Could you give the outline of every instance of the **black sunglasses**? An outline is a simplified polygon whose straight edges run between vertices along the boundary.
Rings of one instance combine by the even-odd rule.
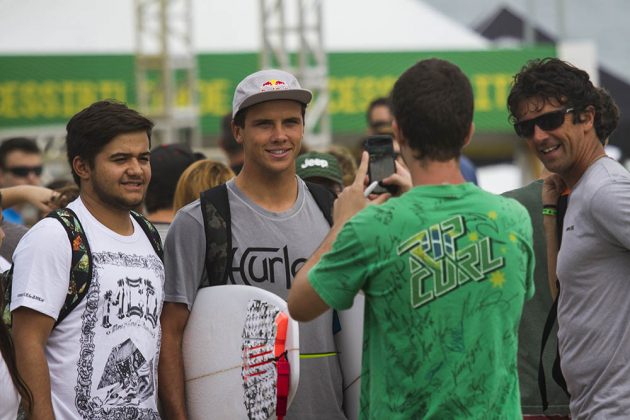
[[[568,113],[573,111],[573,108],[567,108],[554,111],[540,115],[538,117],[527,120],[514,123],[514,128],[517,135],[523,138],[531,138],[534,134],[535,126],[536,126],[545,131],[555,130],[564,124],[564,116]]]
[[[27,177],[30,173],[34,173],[37,176],[41,176],[43,170],[43,166],[32,166],[34,167],[26,166],[15,166],[17,167],[6,168],[6,172],[7,171],[18,177]]]

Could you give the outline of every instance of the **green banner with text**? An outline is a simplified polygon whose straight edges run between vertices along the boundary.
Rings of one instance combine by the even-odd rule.
[[[437,57],[454,62],[469,76],[475,93],[475,124],[478,132],[503,132],[510,129],[507,118],[506,100],[512,77],[529,59],[556,56],[554,46],[538,46],[524,49],[500,49],[488,51],[332,53],[328,54],[330,99],[329,108],[334,133],[344,134],[359,133],[365,131],[365,111],[369,102],[375,97],[387,95],[398,76],[406,69],[419,60],[431,57]],[[65,124],[73,114],[98,99],[114,98],[134,106],[136,102],[134,67],[134,57],[130,55],[68,55],[64,56],[0,56],[0,129],[17,128],[55,124]],[[238,81],[258,68],[258,55],[254,53],[237,54],[198,54],[198,86],[201,126],[203,135],[213,135],[219,132],[219,119],[231,109],[232,94]],[[157,94],[151,96],[159,100],[162,96]]]

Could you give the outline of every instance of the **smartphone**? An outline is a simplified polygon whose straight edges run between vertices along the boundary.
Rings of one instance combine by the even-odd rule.
[[[389,135],[374,135],[366,138],[364,142],[364,149],[369,153],[369,163],[368,172],[369,182],[378,181],[388,177],[395,172],[395,161],[393,143],[393,138]],[[388,192],[395,194],[396,190],[394,186],[389,187],[378,185],[373,192],[375,194],[380,194]]]

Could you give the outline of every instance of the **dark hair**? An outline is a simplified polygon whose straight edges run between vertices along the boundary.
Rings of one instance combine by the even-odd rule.
[[[219,144],[222,149],[229,155],[233,155],[243,150],[242,144],[238,143],[234,137],[232,132],[231,125],[232,118],[231,114],[225,114],[221,119],[221,135],[219,140]]]
[[[420,61],[403,73],[394,85],[391,98],[393,114],[404,138],[408,141],[409,145],[417,154],[416,158],[445,161],[458,157],[469,133],[472,122],[474,105],[472,87],[466,75],[455,65],[447,61],[435,58]]]
[[[22,399],[22,407],[28,412],[30,411],[33,403],[33,397],[31,392],[27,385],[21,377],[17,368],[15,349],[13,343],[10,333],[4,322],[2,315],[4,311],[4,297],[3,282],[0,280],[0,354],[6,365],[12,381]]]
[[[0,146],[0,168],[5,170],[6,166],[6,158],[8,155],[10,153],[17,150],[29,154],[42,154],[34,139],[23,137],[15,137],[3,140]]]
[[[602,144],[605,144],[607,140],[617,127],[620,119],[620,112],[618,107],[614,100],[608,91],[603,88],[597,88],[600,100],[599,102],[600,108],[600,112],[596,112],[594,123],[595,130],[599,139]]]
[[[111,140],[118,135],[140,131],[146,131],[150,147],[153,122],[134,110],[129,108],[123,103],[110,99],[96,102],[73,116],[67,124],[67,132],[66,143],[68,160],[71,168],[73,167],[72,163],[75,157],[79,157],[93,168],[95,157]],[[80,186],[80,179],[72,168],[72,174],[75,182]]]
[[[235,125],[239,127],[244,128],[247,111],[251,108],[251,106],[242,109],[237,112],[233,119]],[[306,104],[305,104],[298,102],[302,106],[302,110],[301,110],[303,122],[304,122],[305,116]]]
[[[148,213],[153,213],[163,209],[171,210],[173,207],[173,201],[176,188],[179,179],[183,172],[192,164],[198,160],[198,155],[194,153],[188,145],[181,143],[172,143],[158,146],[151,151],[151,160],[152,176],[146,192],[144,205]]]
[[[585,111],[588,106],[594,106],[596,115],[601,111],[599,93],[590,80],[587,73],[569,63],[556,58],[548,57],[547,58],[531,60],[513,77],[513,85],[509,94],[507,102],[511,120],[512,124],[518,120],[519,108],[524,102],[534,98],[540,99],[540,108],[551,101],[573,109],[573,122],[577,124],[581,112]]]

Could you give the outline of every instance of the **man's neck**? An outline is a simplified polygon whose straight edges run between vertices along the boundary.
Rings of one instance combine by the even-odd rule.
[[[150,222],[155,223],[171,223],[174,217],[174,212],[172,208],[168,209],[160,209],[150,213],[147,212],[146,217]]]
[[[261,207],[269,211],[276,212],[286,211],[292,207],[297,199],[298,188],[297,179],[294,171],[287,171],[280,173],[256,173],[245,166],[235,180],[236,185],[248,198]]]
[[[577,158],[573,166],[565,173],[560,175],[569,188],[573,189],[590,166],[600,159],[606,156],[606,153],[603,145],[599,141],[591,143],[594,145]]]
[[[89,212],[102,224],[111,230],[118,234],[126,236],[133,234],[133,225],[130,219],[130,214],[129,210],[106,205],[87,192],[81,191],[80,196],[83,203]]]
[[[466,182],[461,172],[458,160],[454,158],[446,162],[429,160],[421,160],[413,159],[408,165],[412,180],[413,186],[427,185],[460,184]]]

